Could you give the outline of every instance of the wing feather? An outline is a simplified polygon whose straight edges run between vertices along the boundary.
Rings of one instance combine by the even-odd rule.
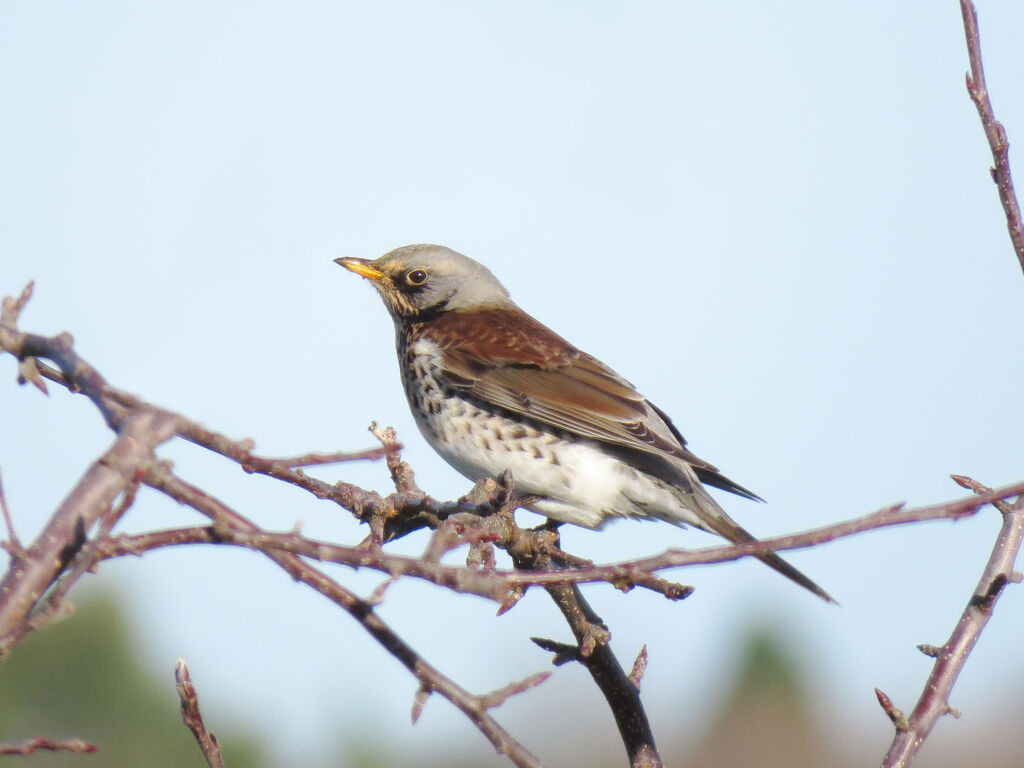
[[[450,384],[485,402],[546,425],[647,456],[646,466],[652,463],[673,479],[684,480],[670,459],[681,460],[692,466],[702,481],[756,500],[760,498],[720,474],[717,468],[688,451],[685,440],[664,413],[648,402],[631,384],[601,362],[578,349],[529,316],[506,308],[476,311],[470,327],[459,313],[448,313],[434,322],[429,334],[442,350],[442,373]],[[472,327],[476,334],[466,333]]]

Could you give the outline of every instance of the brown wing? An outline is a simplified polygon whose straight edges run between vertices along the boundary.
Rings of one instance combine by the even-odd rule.
[[[649,403],[630,383],[599,361],[576,348],[525,313],[508,309],[488,309],[474,311],[471,316],[451,312],[434,319],[426,333],[441,347],[444,372],[450,383],[495,406],[556,428],[619,447],[628,453],[635,453],[645,469],[674,482],[686,481],[667,457],[684,460],[693,467],[702,481],[753,499],[760,498],[720,474],[716,468],[687,450],[685,440],[661,411]]]

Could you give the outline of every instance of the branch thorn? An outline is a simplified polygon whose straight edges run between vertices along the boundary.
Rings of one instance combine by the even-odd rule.
[[[882,691],[877,686],[874,690],[879,703],[898,731],[905,731],[909,730],[909,724],[903,712],[893,704],[892,700]]]
[[[424,706],[432,691],[424,685],[421,685],[415,694],[411,713],[411,720],[414,725],[417,722],[422,712]]]
[[[501,616],[515,606],[522,598],[525,594],[525,589],[520,585],[509,590],[505,598],[498,609],[496,615]]]
[[[641,681],[647,666],[648,659],[647,648],[645,643],[634,661],[632,669],[628,676],[630,681],[639,692]]]

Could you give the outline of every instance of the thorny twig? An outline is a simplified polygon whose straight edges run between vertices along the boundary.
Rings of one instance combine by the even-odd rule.
[[[379,447],[355,452],[309,453],[294,457],[279,457],[267,459],[269,461],[280,466],[293,468],[359,461],[375,461],[385,457],[387,452],[387,448]]]
[[[333,562],[356,568],[372,568],[393,577],[405,576],[424,580],[463,593],[473,594],[500,602],[507,601],[510,592],[536,586],[604,582],[620,588],[644,587],[676,601],[692,593],[692,588],[657,577],[659,570],[691,565],[721,563],[766,550],[779,551],[806,547],[889,526],[944,519],[957,520],[977,512],[988,503],[1002,504],[1001,499],[1024,493],[1024,481],[995,490],[987,489],[982,494],[919,508],[887,507],[875,513],[798,534],[769,538],[751,544],[717,546],[694,550],[671,549],[657,555],[603,566],[559,557],[565,553],[549,542],[532,538],[530,547],[547,552],[562,567],[545,570],[515,570],[470,568],[442,563],[438,555],[412,556],[392,554],[384,550],[340,545],[308,538],[297,533],[235,530],[221,531],[203,526],[112,536],[103,544],[101,558],[137,555],[149,550],[190,543],[231,545],[260,550],[289,552],[324,562]],[[499,517],[468,513],[452,520],[461,533],[453,537],[440,554],[455,546],[481,541],[508,548],[513,537],[530,534]]]
[[[220,745],[216,736],[207,729],[199,708],[197,693],[191,679],[190,672],[184,659],[178,659],[175,665],[175,674],[176,688],[180,702],[180,706],[183,722],[193,734],[210,768],[224,768]]]
[[[528,750],[493,719],[479,696],[471,694],[426,661],[378,616],[371,601],[362,599],[295,554],[272,551],[263,551],[295,580],[306,584],[322,594],[351,615],[376,640],[420,681],[421,691],[437,692],[461,710],[491,742],[499,753],[505,754],[515,764],[524,768],[538,768],[542,765]],[[165,465],[151,467],[144,479],[145,484],[202,513],[212,520],[216,531],[229,531],[233,529],[256,531],[255,525],[212,495],[181,480]]]
[[[42,627],[71,613],[71,609],[64,601],[70,590],[84,574],[92,570],[103,557],[102,547],[111,540],[111,530],[133,504],[141,479],[137,473],[129,482],[118,501],[117,505],[102,516],[97,534],[91,539],[84,542],[63,573],[50,590],[44,603],[39,604],[27,621],[27,626],[34,630]]]
[[[17,536],[15,530],[1,479],[0,480],[0,510],[2,513],[7,532],[7,543],[12,557],[19,557],[23,556],[23,549]]]
[[[75,753],[90,753],[98,751],[96,746],[80,739],[52,739],[45,737],[35,737],[18,743],[0,743],[0,755],[16,755],[25,756],[30,755],[37,751],[63,751]]]
[[[967,658],[980,636],[1005,585],[1020,580],[1020,574],[1013,569],[1024,535],[1024,495],[1019,495],[1013,504],[1006,501],[1011,494],[998,494],[999,498],[993,498],[989,488],[967,477],[954,475],[953,480],[994,504],[1003,516],[1003,524],[980,581],[947,642],[941,648],[927,643],[918,646],[922,653],[935,659],[932,672],[914,709],[908,718],[887,697],[876,689],[881,704],[896,726],[896,733],[882,764],[884,768],[903,768],[909,766],[937,721],[943,714],[959,714],[949,703],[949,696]],[[1010,238],[1020,266],[1024,271],[1024,231],[1009,164],[1009,144],[1004,127],[996,118],[988,93],[982,61],[977,13],[972,0],[961,0],[960,4],[971,71],[966,76],[967,90],[978,111],[995,163],[990,172],[998,188]]]
[[[950,693],[966,661],[987,623],[1003,589],[1008,583],[1020,581],[1020,574],[1012,570],[1024,536],[1024,496],[1020,496],[1015,503],[1004,509],[1002,527],[983,574],[949,639],[940,647],[926,645],[920,650],[936,660],[923,692],[914,709],[907,718],[892,703],[889,698],[876,689],[881,705],[897,727],[894,739],[882,764],[883,768],[904,768],[910,764],[941,715],[955,712],[949,702]],[[989,490],[971,479],[958,476],[957,482],[984,494]]]
[[[31,291],[26,289],[18,300],[5,299],[0,324],[0,348],[20,358],[41,355],[59,362],[59,373],[37,360],[32,370],[87,395],[101,411],[110,426],[121,433],[112,450],[87,473],[26,554],[30,567],[10,565],[0,588],[0,637],[7,648],[32,628],[29,612],[87,542],[87,531],[108,511],[114,498],[138,475],[146,484],[209,516],[217,529],[259,530],[207,493],[176,478],[165,465],[153,459],[152,448],[176,433],[236,460],[244,468],[284,479],[354,510],[385,511],[388,500],[349,484],[331,485],[310,479],[299,470],[252,456],[251,441],[232,441],[184,418],[115,389],[74,352],[69,336],[44,337],[20,332],[16,326],[17,315]],[[490,716],[483,698],[470,694],[423,659],[378,617],[369,601],[361,599],[292,553],[271,551],[265,553],[295,579],[313,587],[350,613],[366,630],[420,680],[422,690],[439,693],[460,708],[503,755],[522,768],[540,768],[541,763]],[[67,551],[67,542],[74,542],[74,548]]]
[[[966,75],[967,90],[978,111],[994,160],[994,167],[990,168],[992,177],[998,188],[1000,200],[1003,207],[1010,239],[1022,270],[1024,270],[1024,230],[1019,203],[1016,196],[1009,161],[1009,143],[1004,126],[996,119],[989,95],[982,62],[977,14],[974,4],[969,0],[960,0],[971,72]]]
[[[4,605],[17,607],[6,615],[7,629],[31,628],[28,616],[45,589],[70,563],[75,563],[49,597],[51,610],[59,606],[67,587],[100,557],[187,541],[216,540],[261,549],[295,577],[316,587],[362,620],[365,627],[422,680],[414,707],[414,717],[435,687],[412,651],[386,629],[364,619],[372,616],[372,601],[361,601],[298,558],[297,554],[389,570],[391,579],[401,575],[416,575],[454,588],[471,584],[466,590],[502,599],[502,612],[519,600],[527,586],[544,585],[563,612],[576,634],[577,645],[537,641],[556,653],[556,662],[574,659],[588,666],[607,695],[621,727],[626,709],[614,700],[630,685],[637,690],[646,656],[638,656],[631,675],[625,676],[608,649],[608,631],[580,596],[577,582],[603,580],[625,589],[639,584],[677,598],[689,593],[654,576],[656,570],[700,562],[720,562],[769,550],[809,546],[860,531],[946,516],[955,519],[994,502],[1004,516],[1004,528],[978,589],[955,632],[944,647],[922,646],[923,651],[937,658],[932,680],[909,719],[880,690],[875,693],[897,726],[892,765],[905,765],[941,713],[950,711],[947,694],[1003,586],[1017,575],[1008,570],[1019,547],[1023,497],[1011,508],[1005,499],[1024,490],[1019,484],[994,493],[966,484],[983,495],[975,499],[907,511],[898,506],[838,526],[737,546],[695,551],[670,550],[657,556],[610,566],[594,566],[565,554],[539,532],[527,536],[511,519],[511,499],[496,514],[489,496],[455,505],[437,503],[419,491],[411,469],[400,459],[395,432],[372,427],[383,448],[397,493],[384,497],[341,482],[333,486],[307,476],[297,467],[379,456],[381,454],[311,454],[293,459],[263,459],[252,455],[249,441],[232,441],[181,417],[156,409],[132,395],[111,388],[99,374],[73,352],[68,333],[49,338],[16,331],[16,319],[31,295],[32,283],[17,298],[5,298],[0,312],[0,346],[20,359],[19,377],[46,392],[45,378],[62,382],[91,399],[114,431],[130,426],[134,413],[176,419],[177,433],[187,439],[236,460],[246,471],[260,472],[302,487],[319,497],[329,498],[371,524],[371,535],[365,548],[344,548],[311,541],[297,535],[269,534],[250,525],[207,494],[174,480],[166,468],[157,473],[151,450],[160,442],[148,443],[147,454],[136,458],[134,473],[144,473],[148,483],[211,515],[213,527],[163,531],[114,541],[108,534],[134,494],[93,477],[87,486],[103,490],[88,517],[77,517],[73,530],[59,511],[51,522],[63,519],[64,548],[56,558],[43,550],[40,539],[25,553],[33,579],[12,579],[13,567],[2,585],[8,597]],[[1024,234],[1008,161],[1008,143],[1003,126],[995,119],[983,74],[975,6],[969,0],[960,0],[972,72],[966,86],[979,112],[996,166],[992,170],[1020,266],[1024,269]],[[436,530],[428,555],[415,566],[380,552],[383,543],[425,526]],[[635,703],[642,722],[629,725],[622,732],[633,765],[660,765],[638,700]],[[469,563],[473,569],[453,569],[439,564],[442,554],[463,541],[471,544]],[[493,569],[493,544],[507,549],[523,573],[499,573]],[[88,528],[119,492],[124,492],[119,512],[104,514],[96,540],[85,540]],[[13,565],[23,557],[0,489]],[[468,715],[474,706],[485,711],[495,694],[469,698]],[[17,633],[4,633],[4,615],[0,609],[0,634],[6,643],[16,641]],[[499,531],[491,531],[483,521],[498,519]],[[507,690],[514,693],[537,683],[511,685]],[[46,357],[58,365],[58,372],[37,360]],[[460,689],[445,691],[459,706]],[[624,679],[605,686],[600,675]],[[519,754],[520,764],[532,764],[529,753]],[[501,752],[500,738],[487,734]],[[353,552],[373,556],[355,560]],[[50,570],[38,566],[48,559]]]
[[[549,584],[545,588],[569,625],[576,641],[576,649],[563,644],[556,652],[555,664],[559,664],[571,658],[584,666],[606,699],[615,719],[631,768],[661,768],[663,762],[657,750],[648,717],[640,699],[638,685],[621,667],[610,646],[611,635],[604,623],[584,598],[577,584]],[[532,551],[511,551],[516,568],[526,570],[551,570],[553,564],[550,554],[541,547]]]
[[[107,511],[115,498],[131,484],[137,472],[152,461],[154,448],[174,435],[175,416],[166,412],[143,410],[123,419],[121,432],[111,447],[85,474],[61,504],[19,562],[10,564],[0,585],[0,656],[34,627],[30,617],[42,597],[75,558],[87,541],[88,532]]]
[[[1024,483],[944,505],[912,509],[894,506],[858,519],[812,531],[750,544],[694,550],[669,550],[658,556],[599,567],[561,551],[553,531],[525,531],[516,525],[511,513],[519,502],[512,493],[510,479],[479,483],[467,497],[455,503],[437,502],[418,489],[411,469],[402,461],[394,432],[374,427],[397,489],[387,497],[344,483],[329,484],[305,474],[293,459],[275,460],[254,455],[251,440],[233,440],[178,415],[166,413],[133,396],[110,387],[94,369],[78,359],[64,337],[34,337],[33,351],[50,351],[64,362],[60,372],[37,360],[35,374],[80,389],[76,376],[84,375],[93,382],[89,397],[103,402],[115,423],[130,423],[130,413],[168,414],[178,435],[238,462],[243,469],[281,479],[339,504],[377,528],[378,537],[369,547],[342,547],[289,534],[263,532],[200,490],[183,483],[151,460],[136,467],[149,484],[208,514],[214,525],[117,537],[107,535],[117,514],[99,510],[96,517],[110,521],[92,543],[83,539],[68,559],[80,570],[96,559],[184,542],[226,543],[260,549],[294,577],[313,586],[354,615],[374,637],[407,666],[422,681],[413,712],[419,711],[431,692],[441,692],[469,716],[497,747],[519,765],[539,765],[534,757],[487,716],[488,696],[473,696],[433,669],[376,617],[372,610],[375,598],[361,600],[304,562],[299,556],[344,562],[355,567],[374,567],[388,573],[390,579],[407,574],[502,601],[500,612],[513,606],[529,586],[544,586],[553,596],[575,632],[576,645],[539,641],[556,652],[556,663],[573,659],[586,665],[602,687],[623,730],[624,740],[634,765],[660,765],[636,691],[639,674],[626,675],[608,648],[609,632],[578,593],[577,582],[605,581],[624,589],[642,585],[676,599],[689,595],[690,588],[660,579],[654,571],[694,563],[721,562],[767,550],[808,546],[870,529],[930,519],[957,518],[976,511],[984,503],[1024,491]],[[435,529],[430,547],[436,554],[417,559],[386,554],[380,545],[423,526]],[[441,564],[441,555],[464,542],[470,545],[471,569]],[[495,570],[491,550],[496,545],[510,552],[521,569],[514,572]],[[6,325],[2,339],[18,341],[16,328]]]

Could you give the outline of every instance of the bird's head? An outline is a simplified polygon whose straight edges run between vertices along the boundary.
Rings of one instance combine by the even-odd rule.
[[[513,306],[507,291],[485,266],[444,246],[420,244],[400,247],[374,260],[346,257],[334,259],[336,263],[372,282],[394,319],[410,319],[443,311],[454,311]]]

